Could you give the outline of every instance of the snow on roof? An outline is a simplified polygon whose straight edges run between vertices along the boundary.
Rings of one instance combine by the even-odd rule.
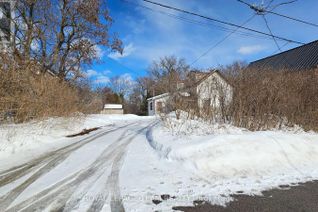
[[[104,109],[122,109],[123,108],[122,104],[105,104],[104,107]]]
[[[158,95],[147,99],[147,101],[149,101],[162,98],[169,96],[169,93],[165,93]]]

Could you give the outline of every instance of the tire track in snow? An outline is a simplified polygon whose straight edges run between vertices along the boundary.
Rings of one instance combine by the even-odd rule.
[[[124,151],[122,154],[118,154],[116,158],[115,157],[115,162],[112,167],[111,176],[110,174],[109,181],[110,189],[112,193],[111,202],[110,207],[111,205],[111,211],[114,212],[124,212],[125,210],[122,202],[122,198],[120,193],[119,178],[119,173],[124,161],[125,153]],[[99,210],[100,211],[102,208],[99,209]]]
[[[36,165],[38,165],[45,162],[45,161],[53,156],[60,151],[71,147],[77,144],[77,143],[84,142],[89,139],[93,138],[103,133],[104,132],[100,132],[93,135],[91,135],[72,144],[66,146],[59,149],[45,154],[39,157],[21,165],[17,166],[14,167],[4,171],[0,172],[0,186],[2,186],[6,184],[7,183],[5,179],[4,181],[4,178],[13,179],[13,176],[20,176],[22,173],[22,177],[26,172],[24,171],[28,171]]]
[[[42,176],[50,171],[65,160],[71,153],[85,145],[101,137],[110,133],[118,130],[134,124],[128,124],[105,132],[101,132],[97,134],[90,136],[75,143],[62,148],[58,150],[52,152],[44,159],[47,164],[46,164],[25,181],[21,184],[0,198],[0,211],[3,211],[30,185]],[[18,173],[10,171],[9,176],[8,176],[0,181],[0,186],[13,182],[18,179],[15,174],[16,174],[20,177],[22,177],[29,173],[33,170],[32,168],[37,167],[43,165],[41,162],[37,165],[32,166],[30,170],[26,169],[22,169],[22,171],[18,170]],[[32,165],[39,161],[42,157],[31,162],[31,166]]]
[[[116,150],[117,145],[110,148],[106,148],[100,156],[87,168],[83,170],[77,172],[56,184],[35,195],[31,197],[19,204],[7,210],[8,211],[15,211],[24,210],[24,211],[42,210],[52,202],[55,200],[59,200],[59,205],[54,207],[62,211],[66,203],[72,194],[79,184],[88,178],[92,176],[98,170],[99,166],[112,157],[112,152]],[[125,132],[114,142],[115,144],[123,138],[126,132]]]
[[[109,194],[110,192],[111,196],[111,200],[110,204],[112,212],[123,212],[125,211],[122,200],[119,183],[119,177],[120,171],[123,165],[126,152],[127,148],[132,141],[143,131],[148,128],[151,124],[149,124],[149,125],[137,131],[137,133],[131,137],[127,139],[127,141],[121,150],[115,157],[114,162],[113,161],[111,172],[104,186],[103,191],[107,191],[107,195],[103,198],[94,200],[88,211],[91,212],[101,211],[106,201]]]
[[[56,188],[62,186],[68,181],[69,181],[77,175],[79,173],[76,173],[72,175],[55,184],[53,189],[52,187],[46,189],[35,195],[24,201],[13,207],[6,210],[6,212],[12,212],[21,211],[21,210],[25,211],[28,209],[24,209],[25,208],[29,206],[31,202],[35,202],[38,200],[39,200],[48,193],[55,189]]]
[[[106,155],[104,157],[100,159],[99,163],[95,165],[96,167],[95,171],[101,170],[101,171],[100,175],[96,178],[94,182],[95,182],[106,173],[107,170],[115,159],[116,155],[127,145],[125,141],[126,140],[123,140],[127,133],[128,132],[124,132],[120,138],[119,138],[114,142],[116,146],[114,146],[110,149],[106,149],[108,150],[104,153],[102,154]],[[70,196],[68,199],[65,203],[64,211],[77,210],[75,209],[79,209],[75,207],[79,205],[76,204],[80,203],[82,199],[83,199],[87,192],[85,193],[83,192],[80,197],[77,198],[77,201],[71,201],[70,205],[69,203],[68,205],[67,201],[70,200]],[[86,188],[86,191],[88,191],[90,187],[88,185]],[[117,145],[117,142],[121,142],[119,143]],[[80,182],[79,183],[79,184],[83,182],[84,181]],[[105,197],[106,197],[107,200],[107,194]]]
[[[112,145],[111,148],[107,148],[92,165],[84,170],[78,172],[37,194],[31,197],[19,204],[7,210],[8,211],[20,211],[18,210],[28,211],[43,210],[53,202],[55,202],[54,211],[69,211],[76,208],[76,204],[80,202],[85,194],[85,193],[82,194],[78,201],[73,201],[69,204],[68,202],[73,193],[81,183],[94,175],[99,169],[104,173],[111,163],[113,158],[113,162],[111,174],[108,178],[107,182],[107,187],[111,186],[111,192],[113,199],[120,200],[116,202],[112,201],[112,211],[124,211],[124,209],[121,200],[119,189],[119,172],[122,165],[126,150],[127,147],[135,137],[139,135],[148,126],[138,131],[136,134],[127,139],[123,139],[126,133],[125,131]],[[89,210],[94,211],[100,211],[104,205],[107,198],[103,198],[103,201],[94,201]],[[102,174],[96,177],[99,178]],[[76,178],[72,180],[75,176]]]
[[[167,158],[171,151],[171,149],[170,147],[166,148],[164,145],[159,143],[154,140],[153,135],[153,128],[158,124],[160,123],[156,122],[152,124],[148,127],[146,134],[146,138],[149,144],[157,153],[160,157]]]
[[[17,166],[1,172],[0,175],[0,187],[12,182],[33,171],[34,169],[39,167],[48,161],[52,158],[53,158],[58,154],[63,153],[63,151],[67,152],[70,151],[74,151],[79,148],[107,134],[134,124],[128,124],[123,126],[111,129],[112,130],[103,131],[89,136],[74,143],[53,151],[48,153],[24,164]]]
[[[125,154],[126,148],[130,143],[133,139],[134,138],[130,138],[121,148],[119,152],[115,155],[111,169],[111,171],[110,175],[107,180],[105,186],[102,190],[102,191],[106,191],[106,193],[103,197],[102,199],[98,198],[94,200],[90,207],[87,211],[90,212],[101,211],[109,195],[109,193],[114,196],[120,197],[120,193],[115,195],[112,194],[116,191],[119,191],[119,185],[118,178],[120,169],[123,161],[123,157]],[[113,186],[117,186],[118,188],[116,189],[111,187]],[[113,210],[113,209],[110,211],[120,211],[118,210]],[[121,205],[122,206],[121,202],[119,205]],[[118,205],[116,201],[116,205]]]

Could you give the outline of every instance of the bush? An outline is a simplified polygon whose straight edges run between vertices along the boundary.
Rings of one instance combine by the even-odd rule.
[[[299,125],[306,130],[318,130],[318,70],[291,71],[289,70],[251,70],[247,69],[241,71],[234,78],[234,93],[231,111],[231,117],[235,125],[255,130],[274,128],[281,128],[287,126]]]
[[[79,92],[79,88],[65,81],[62,81],[56,77],[46,72],[43,72],[37,63],[30,61],[11,60],[10,58],[1,58],[2,62],[0,66],[0,120],[11,118],[16,122],[23,122],[31,119],[56,116],[67,116],[77,112],[90,112],[95,110],[92,107],[96,108],[101,107],[96,99],[89,96],[90,101],[82,101],[83,95]]]
[[[293,127],[297,125],[301,127],[306,131],[311,130],[318,131],[318,69],[297,71],[287,70],[275,70],[265,69],[259,70],[244,68],[233,68],[229,71],[225,72],[227,79],[231,84],[233,88],[233,94],[232,101],[227,103],[224,89],[216,83],[213,87],[208,84],[209,94],[213,94],[213,92],[218,91],[217,101],[220,103],[215,106],[211,105],[210,99],[200,108],[198,104],[198,95],[194,92],[190,93],[192,98],[187,97],[171,98],[167,103],[172,105],[177,114],[183,111],[187,114],[187,119],[195,119],[196,117],[212,124],[218,123],[233,124],[238,127],[242,127],[252,130],[282,129],[286,127]]]

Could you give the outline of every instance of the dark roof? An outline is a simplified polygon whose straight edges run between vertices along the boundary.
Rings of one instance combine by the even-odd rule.
[[[294,48],[284,52],[255,61],[250,63],[249,68],[260,68],[281,69],[299,70],[308,69],[312,69],[318,67],[318,40],[317,40],[310,43]]]

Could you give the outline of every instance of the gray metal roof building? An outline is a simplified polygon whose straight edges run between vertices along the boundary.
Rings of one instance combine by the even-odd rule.
[[[306,70],[316,68],[318,67],[318,40],[306,44],[292,49],[287,51],[264,58],[250,63],[249,68],[261,68],[278,69],[301,70]]]

